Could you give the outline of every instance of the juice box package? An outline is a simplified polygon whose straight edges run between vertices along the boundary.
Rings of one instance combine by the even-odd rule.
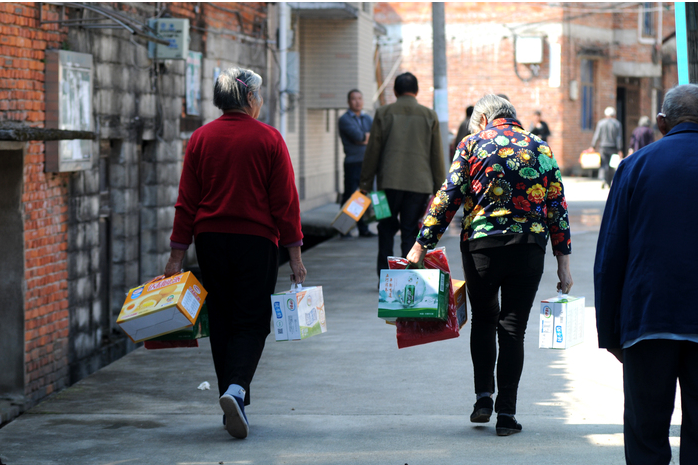
[[[384,191],[376,191],[369,194],[374,211],[374,215],[377,220],[383,219],[387,218],[391,216],[391,211]]]
[[[369,198],[357,190],[345,203],[339,213],[332,222],[333,227],[343,234],[347,234],[356,224],[359,221],[371,204],[371,202]]]
[[[273,327],[276,341],[301,340],[327,331],[326,319],[323,294],[321,286],[294,289],[284,292],[271,295]]]
[[[191,272],[185,272],[170,277],[158,279],[130,290],[118,317],[117,323],[134,342],[139,342],[159,336],[192,327],[196,321],[207,293],[203,287]]]
[[[466,301],[466,290],[465,281],[461,280],[451,279],[451,285],[453,286],[455,303],[457,307],[456,313],[458,321],[459,328],[460,330],[464,326],[468,319]]]
[[[561,294],[555,297],[541,301],[539,340],[539,348],[554,349],[566,349],[583,342],[584,334],[585,298]]]
[[[449,274],[437,269],[383,269],[380,274],[378,312],[378,317],[390,321],[395,321],[399,318],[418,319],[435,319],[446,320],[448,316],[449,282]]]

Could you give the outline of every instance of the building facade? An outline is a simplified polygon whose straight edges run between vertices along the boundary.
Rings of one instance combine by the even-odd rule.
[[[615,107],[623,127],[626,146],[640,116],[646,115],[653,119],[661,105],[663,93],[677,83],[675,60],[673,3],[479,3],[447,3],[445,9],[448,72],[449,128],[455,135],[467,106],[473,104],[485,93],[506,94],[516,108],[518,117],[528,130],[533,120],[533,111],[540,110],[552,133],[549,141],[564,174],[580,174],[579,154],[590,145],[595,126],[607,106]],[[386,77],[397,62],[395,72],[412,71],[420,81],[420,103],[432,106],[432,64],[431,3],[377,3],[374,17],[388,29],[387,39],[381,41],[381,71]],[[388,103],[393,98],[389,87],[381,97]]]
[[[346,91],[356,87],[372,97],[376,89],[374,59],[376,26],[370,3],[289,3],[287,89],[279,89],[279,3],[30,3],[0,3],[0,178],[0,229],[6,248],[0,259],[2,306],[0,401],[0,423],[136,348],[115,323],[127,290],[162,273],[169,254],[169,242],[183,157],[191,132],[222,114],[212,105],[213,85],[220,70],[235,66],[253,69],[263,77],[264,104],[260,120],[277,127],[282,114],[288,119],[286,139],[294,166],[303,211],[335,201],[341,189],[343,155],[337,134],[337,120],[346,107]],[[156,44],[168,45],[165,34],[184,32],[188,48],[174,58]],[[197,264],[193,246],[187,256],[188,266]],[[281,94],[288,96],[286,106],[281,107]]]

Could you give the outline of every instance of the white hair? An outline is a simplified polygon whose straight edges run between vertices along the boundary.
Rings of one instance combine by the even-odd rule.
[[[616,114],[616,112],[614,108],[610,106],[605,108],[604,113],[606,117],[614,117]]]
[[[252,92],[256,100],[259,101],[260,97],[259,91],[262,85],[262,77],[250,69],[236,68],[228,68],[220,73],[215,83],[214,88],[213,102],[215,106],[224,111],[236,109],[243,109],[249,106],[247,98],[248,93]]]
[[[469,124],[469,129],[470,133],[475,133],[480,131],[479,123],[482,115],[485,115],[488,121],[490,122],[497,118],[516,118],[516,111],[513,105],[507,100],[494,94],[486,94],[474,105],[474,109]]]
[[[698,120],[698,85],[694,84],[685,84],[676,86],[669,90],[665,95],[662,107],[662,112],[666,115],[665,118],[667,124],[671,129],[682,120],[689,119],[692,121]]]

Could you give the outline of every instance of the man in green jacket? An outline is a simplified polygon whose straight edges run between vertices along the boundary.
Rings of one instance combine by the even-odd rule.
[[[414,75],[408,72],[395,77],[394,90],[397,102],[378,108],[373,122],[362,166],[360,189],[364,192],[372,190],[374,178],[377,178],[377,188],[385,191],[392,216],[378,222],[379,244],[377,271],[388,268],[387,257],[393,255],[394,236],[400,230],[402,256],[406,257],[415,241],[419,230],[418,225],[426,209],[429,197],[438,191],[445,178],[445,171],[437,112],[417,103],[418,81]]]

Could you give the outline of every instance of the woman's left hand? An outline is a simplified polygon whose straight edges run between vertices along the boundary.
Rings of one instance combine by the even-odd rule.
[[[182,271],[183,262],[186,251],[179,249],[171,249],[171,254],[169,259],[166,265],[164,273],[165,277],[169,277]]]
[[[408,254],[405,258],[412,264],[419,268],[423,267],[423,261],[427,251],[426,249],[423,249],[421,243],[415,242],[412,248]]]

